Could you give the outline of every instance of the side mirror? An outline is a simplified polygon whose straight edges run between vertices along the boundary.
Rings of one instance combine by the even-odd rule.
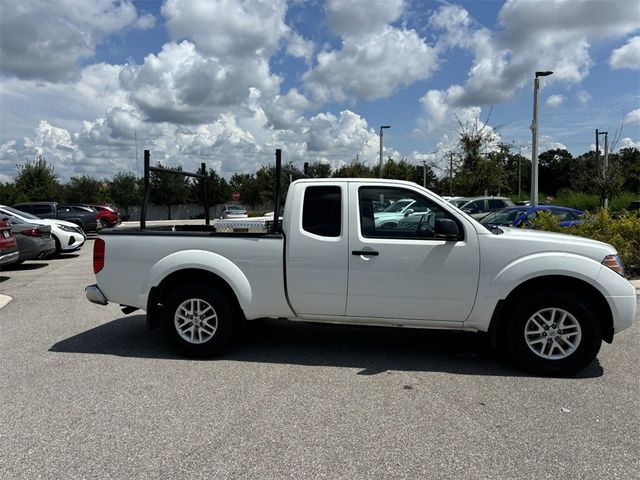
[[[440,238],[449,241],[455,241],[460,238],[460,234],[457,223],[454,220],[446,218],[436,218],[435,221],[434,230],[436,238]]]
[[[406,217],[414,213],[415,213],[414,209],[407,209],[404,213],[404,217]]]

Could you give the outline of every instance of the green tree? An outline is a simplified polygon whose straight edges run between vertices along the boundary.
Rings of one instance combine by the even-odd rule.
[[[123,219],[129,219],[132,207],[141,205],[143,192],[138,179],[132,172],[120,172],[112,178],[108,185],[111,198],[113,202],[121,211]]]
[[[308,166],[307,175],[312,178],[327,178],[331,177],[332,170],[330,165],[326,163],[316,162]]]
[[[232,190],[230,185],[224,178],[220,176],[213,170],[208,170],[206,173],[206,180],[208,202],[210,207],[227,202],[231,197]],[[190,185],[190,201],[197,204],[203,204],[202,191],[202,180],[198,179],[193,179]],[[200,168],[197,173],[201,173]]]
[[[622,189],[629,192],[640,193],[640,151],[636,148],[622,148],[617,155],[621,168],[624,173],[624,181]]]
[[[260,202],[267,204],[273,204],[275,200],[274,191],[275,193],[275,180],[276,178],[274,166],[262,166],[256,173],[255,177],[260,193]],[[296,167],[293,163],[289,162],[284,165],[280,180],[280,185],[281,205],[283,205],[290,185],[293,181],[302,176],[302,171]]]
[[[512,152],[513,145],[509,144],[501,144],[499,152],[493,152],[490,156],[496,159],[502,165],[505,184],[505,192],[508,192],[515,196],[520,192],[520,199],[529,198],[530,194],[531,174],[531,161],[520,154]]]
[[[455,178],[456,187],[460,193],[467,195],[482,195],[486,192],[490,194],[498,193],[506,187],[504,172],[499,159],[481,155],[482,148],[495,139],[494,133],[478,126],[477,122],[471,129],[462,129],[458,145],[462,160],[460,168]]]
[[[39,156],[33,161],[28,160],[22,165],[18,165],[18,174],[15,179],[15,184],[18,195],[22,194],[29,201],[56,201],[60,199],[61,190],[61,186],[58,180],[58,176],[55,172],[53,166],[48,164],[46,160],[43,156]]]
[[[64,185],[65,201],[71,203],[100,203],[108,201],[107,183],[104,181],[100,181],[88,175],[84,175],[77,177],[71,177],[68,183]]]
[[[14,183],[9,182],[5,184],[0,183],[0,204],[9,205],[13,205],[13,204],[28,200],[27,198],[19,194]]]
[[[248,174],[234,174],[229,181],[232,191],[238,191],[240,194],[240,201],[245,205],[249,206],[253,210],[257,204],[261,202],[261,198],[259,186],[254,175]]]
[[[377,177],[377,168],[371,168],[365,165],[360,160],[356,159],[351,164],[343,166],[334,171],[333,176],[335,178],[373,178]]]
[[[594,180],[600,173],[600,168],[597,163],[595,151],[591,151],[575,157],[576,169],[569,183],[569,188],[574,191],[588,193],[592,194],[596,193],[596,188]]]
[[[573,178],[575,178],[579,169],[579,164],[566,149],[556,149],[543,152],[539,156],[539,190],[548,194],[555,196],[560,189],[570,187]]]
[[[171,207],[174,205],[179,205],[186,202],[189,197],[189,177],[177,174],[162,172],[151,171],[150,178],[151,189],[150,194],[150,198],[151,202],[159,205],[163,205],[167,207],[167,219],[171,221]],[[159,161],[156,166],[159,168],[164,168],[171,171],[182,172],[182,167],[164,167]]]

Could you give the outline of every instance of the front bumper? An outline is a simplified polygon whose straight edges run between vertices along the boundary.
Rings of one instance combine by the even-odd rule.
[[[86,297],[90,302],[101,305],[107,305],[108,301],[97,285],[96,283],[85,288],[85,293]]]

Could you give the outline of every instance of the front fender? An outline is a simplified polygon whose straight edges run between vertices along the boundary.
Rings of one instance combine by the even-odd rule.
[[[542,252],[521,257],[505,265],[495,274],[491,272],[481,272],[477,300],[473,311],[464,324],[465,329],[484,331],[488,331],[493,314],[499,301],[506,299],[511,292],[526,281],[541,277],[554,276],[571,277],[585,282],[595,288],[606,297],[612,295],[608,287],[602,282],[597,281],[598,275],[604,267],[599,262],[584,256],[563,252]]]
[[[605,295],[610,294],[604,286],[595,280],[602,267],[601,263],[587,257],[564,252],[542,252],[522,257],[510,263],[503,268],[499,272],[488,284],[488,294],[499,299],[504,299],[515,288],[526,281],[537,277],[552,276],[568,276],[582,280],[598,289]]]
[[[244,308],[252,303],[252,291],[249,281],[238,266],[225,257],[209,251],[199,250],[185,250],[168,255],[161,259],[150,269],[145,283],[140,293],[141,304],[145,304],[147,298],[152,287],[156,287],[167,277],[178,270],[195,269],[208,271],[222,278],[233,290],[241,307]]]

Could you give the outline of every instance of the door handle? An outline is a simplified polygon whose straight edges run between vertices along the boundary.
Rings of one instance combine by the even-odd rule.
[[[380,255],[378,251],[368,250],[354,250],[353,252],[352,250],[352,255],[361,256],[376,256]]]

